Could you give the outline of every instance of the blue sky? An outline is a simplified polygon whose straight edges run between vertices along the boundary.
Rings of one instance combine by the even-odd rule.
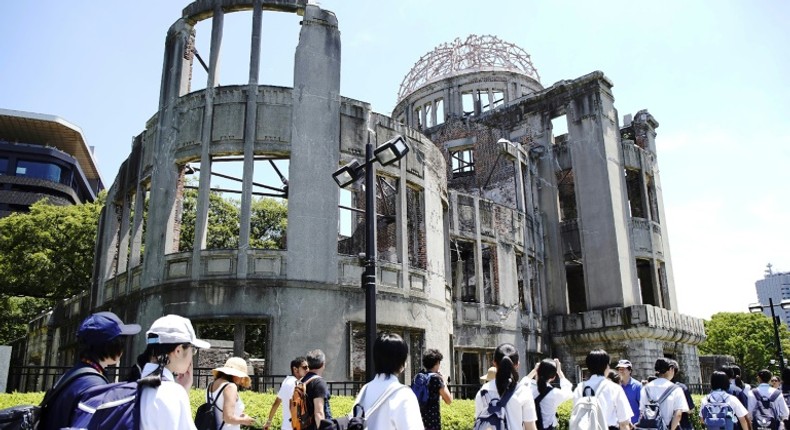
[[[371,103],[374,110],[387,114],[392,110],[401,80],[420,57],[439,44],[472,34],[490,34],[520,46],[530,53],[544,86],[601,69],[614,83],[615,105],[621,116],[646,108],[659,120],[657,147],[675,281],[681,312],[704,318],[718,311],[745,311],[747,304],[756,300],[754,282],[761,277],[768,261],[779,271],[790,271],[790,200],[787,193],[790,182],[790,85],[790,48],[790,3],[782,1],[671,1],[654,2],[526,1],[322,0],[321,6],[338,14],[342,41],[341,95]],[[128,153],[132,137],[140,133],[157,108],[165,33],[189,1],[177,0],[141,0],[121,2],[93,2],[69,0],[6,1],[0,1],[0,107],[56,115],[82,128],[89,145],[96,146],[96,158],[108,187]],[[264,22],[262,84],[292,86],[293,51],[298,40],[298,16],[266,12]],[[249,20],[227,17],[221,84],[246,82]],[[208,27],[198,27],[198,50],[207,53]],[[193,90],[205,86],[205,77],[195,73]]]

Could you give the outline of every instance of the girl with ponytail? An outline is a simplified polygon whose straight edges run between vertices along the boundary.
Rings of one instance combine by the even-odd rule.
[[[188,392],[192,384],[193,355],[200,349],[206,349],[210,347],[209,343],[196,338],[195,332],[189,319],[176,315],[167,315],[156,320],[147,332],[147,353],[149,360],[140,372],[142,377],[138,382],[140,389],[140,430],[164,429],[181,430],[195,430]]]
[[[488,415],[489,406],[505,401],[504,415],[510,429],[522,428],[526,430],[535,430],[536,412],[533,398],[529,390],[525,386],[518,384],[519,376],[518,372],[519,356],[514,345],[507,343],[503,343],[496,348],[494,355],[494,365],[497,369],[496,379],[485,383],[475,397],[475,413],[478,420]]]
[[[538,430],[552,430],[558,428],[558,424],[556,416],[556,412],[559,405],[572,397],[573,395],[571,382],[564,377],[559,360],[555,359],[545,359],[537,364],[533,370],[520,382],[529,389],[535,401],[536,409],[541,413],[538,417],[537,426]],[[560,379],[560,389],[554,389],[551,383],[555,381],[558,376]],[[537,382],[533,379],[537,376]]]

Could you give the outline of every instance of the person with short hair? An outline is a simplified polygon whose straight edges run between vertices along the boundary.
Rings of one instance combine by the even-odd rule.
[[[589,379],[578,384],[574,392],[574,405],[582,399],[584,388],[589,387],[593,390],[604,415],[608,427],[613,430],[629,430],[633,413],[625,393],[619,385],[609,380],[606,376],[609,371],[610,356],[604,349],[597,349],[589,352],[585,360],[586,365],[591,375]]]
[[[711,391],[709,395],[702,398],[700,406],[700,418],[703,418],[703,412],[705,405],[711,402],[725,403],[730,406],[738,420],[739,425],[744,429],[748,429],[748,420],[747,422],[748,411],[735,396],[727,393],[730,385],[730,381],[727,375],[721,371],[714,371],[711,377],[710,386],[711,384]]]
[[[256,422],[253,418],[244,413],[245,405],[238,393],[240,388],[251,388],[251,379],[247,372],[247,362],[241,357],[230,357],[223,366],[212,370],[215,379],[211,384],[209,389],[215,402],[214,414],[218,426],[225,430],[241,430],[241,425],[250,426]]]
[[[140,404],[140,430],[166,429],[171,430],[195,430],[194,418],[191,408],[188,393],[193,381],[193,356],[201,349],[210,349],[210,344],[203,340],[198,339],[190,320],[182,316],[170,314],[157,319],[146,332],[149,360],[142,370],[142,378],[137,382],[141,385]]]
[[[376,376],[371,381],[364,385],[356,397],[355,404],[359,404],[364,409],[367,424],[367,428],[379,430],[424,430],[418,401],[413,391],[399,382],[398,375],[403,372],[408,355],[408,345],[399,334],[383,332],[378,335],[373,346],[373,362]],[[379,402],[379,406],[375,409],[371,408]]]
[[[140,332],[141,328],[138,324],[124,324],[117,315],[111,312],[99,312],[89,316],[80,324],[77,333],[78,362],[59,379],[58,383],[80,369],[89,368],[95,370],[81,375],[72,381],[59,393],[57,397],[52,399],[46,409],[46,416],[42,416],[39,426],[40,430],[52,430],[70,427],[72,414],[76,408],[82,393],[91,387],[108,384],[105,368],[118,363],[123,353],[128,338]]]
[[[677,369],[670,359],[662,357],[656,360],[654,367],[658,377],[643,387],[640,396],[640,412],[644,412],[647,405],[652,401],[658,401],[664,394],[668,390],[672,390],[666,399],[659,406],[661,413],[661,417],[668,430],[678,430],[683,412],[689,412],[689,407],[682,391],[671,381],[677,371]]]
[[[510,397],[504,408],[507,422],[526,430],[536,430],[536,424],[537,416],[533,396],[526,386],[519,384],[518,366],[519,362],[519,355],[515,346],[509,343],[502,343],[495,349],[493,361],[497,370],[495,379],[483,385],[475,397],[475,418],[480,417],[487,409],[493,399],[502,399],[509,393]]]
[[[536,413],[539,406],[540,408],[540,419],[543,426],[537,430],[552,430],[558,428],[558,424],[556,414],[559,405],[573,397],[572,385],[570,381],[566,379],[562,371],[559,359],[545,359],[536,364],[535,368],[526,376],[522,379],[520,383],[529,389],[535,402]],[[554,389],[552,383],[559,377],[560,389]]]
[[[327,384],[322,376],[326,365],[326,357],[323,351],[319,349],[315,349],[306,353],[306,360],[309,370],[301,380],[306,386],[307,404],[308,412],[314,416],[314,422],[304,430],[317,430],[319,425],[323,419],[332,419],[332,416],[329,402],[331,395]]]
[[[424,369],[419,373],[431,375],[428,381],[428,399],[425,403],[420,405],[420,410],[425,430],[441,430],[440,397],[447,405],[451,404],[453,398],[447,387],[445,378],[440,371],[441,362],[443,359],[441,352],[435,349],[427,349],[423,355],[422,361]]]
[[[616,366],[617,372],[620,377],[620,381],[619,382],[629,402],[633,415],[631,418],[631,423],[634,424],[638,421],[639,415],[639,406],[641,389],[643,384],[632,377],[632,373],[633,369],[632,364],[628,359],[620,359]]]
[[[752,389],[753,396],[749,398],[748,412],[753,416],[757,407],[757,402],[761,400],[770,400],[771,396],[777,392],[779,394],[771,404],[771,408],[776,414],[776,418],[782,421],[786,420],[790,415],[790,411],[780,391],[770,387],[768,383],[772,377],[772,373],[766,369],[762,369],[757,373],[757,377],[759,384],[756,388]]]
[[[292,430],[291,416],[290,411],[290,403],[295,387],[296,381],[302,379],[306,374],[309,368],[305,357],[300,356],[291,361],[290,366],[291,374],[284,379],[279,390],[276,398],[269,412],[268,418],[263,427],[266,430],[271,427],[272,420],[275,413],[280,404],[283,403],[282,414],[282,419],[281,430]]]

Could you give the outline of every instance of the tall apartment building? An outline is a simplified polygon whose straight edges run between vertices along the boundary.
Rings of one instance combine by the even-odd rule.
[[[770,298],[773,302],[775,315],[781,318],[784,323],[790,326],[790,309],[783,309],[779,306],[782,301],[790,300],[790,272],[773,272],[771,264],[767,266],[764,278],[755,282],[755,286],[759,303],[765,307],[763,313],[770,317],[771,313],[768,307]]]
[[[544,87],[528,54],[521,48],[492,36],[473,36],[440,46],[422,57],[404,79],[392,117],[375,113],[368,103],[340,96],[340,30],[337,16],[306,0],[200,0],[189,4],[167,33],[159,104],[135,141],[110,190],[101,223],[90,309],[109,309],[144,326],[163,314],[174,313],[192,318],[200,335],[234,341],[235,352],[266,358],[267,373],[284,374],[292,357],[314,348],[324,349],[330,361],[325,374],[330,380],[362,379],[364,374],[365,304],[359,278],[365,269],[359,255],[365,248],[363,186],[357,183],[342,193],[331,178],[335,169],[363,155],[366,142],[382,143],[400,134],[412,149],[403,160],[387,166],[374,165],[376,182],[377,307],[379,328],[397,332],[408,341],[412,355],[402,376],[409,380],[420,367],[420,353],[426,348],[437,348],[447,357],[446,368],[455,382],[477,384],[499,342],[512,342],[522,351],[522,374],[544,356],[559,356],[571,377],[582,376],[586,352],[599,346],[633,362],[637,375],[649,375],[657,356],[678,358],[688,381],[700,382],[696,345],[705,338],[701,320],[678,314],[657,161],[656,118],[642,110],[622,125],[613,104],[612,82],[599,71]],[[258,84],[262,15],[271,11],[303,14],[291,88]],[[276,165],[287,183],[288,224],[285,244],[278,249],[256,248],[252,205],[261,188],[253,179],[257,171]],[[249,82],[217,84],[225,16],[230,13],[248,13],[252,27]],[[240,207],[238,239],[235,246],[221,248],[211,245],[211,197],[229,163],[235,163]],[[202,20],[211,20],[206,87],[193,90],[195,25]],[[45,324],[51,338],[64,340],[52,351],[65,357],[71,342],[62,328]],[[137,338],[125,356],[130,361],[145,344]],[[568,132],[555,135],[552,120],[566,121]],[[185,204],[186,189],[196,193],[195,203]],[[181,241],[181,231],[192,233],[188,246]]]

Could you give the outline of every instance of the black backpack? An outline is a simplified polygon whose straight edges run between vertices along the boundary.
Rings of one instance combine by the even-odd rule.
[[[42,401],[39,405],[22,405],[0,410],[0,429],[6,430],[32,430],[36,428],[45,428],[46,419],[49,409],[49,403],[61,393],[71,382],[84,375],[93,374],[100,376],[106,380],[104,376],[92,367],[87,366],[78,368],[73,371],[62,376],[51,389],[47,391]]]
[[[224,425],[224,421],[218,425],[214,411],[217,399],[222,395],[224,390],[229,383],[225,382],[220,388],[216,398],[212,398],[210,390],[211,388],[211,384],[207,387],[206,396],[206,402],[198,407],[195,417],[195,425],[198,430],[221,430]]]
[[[542,415],[541,404],[542,400],[551,392],[554,387],[550,387],[549,390],[545,391],[543,394],[539,394],[534,400],[536,411],[537,419],[536,424],[537,430],[553,430],[554,428],[553,426],[545,427],[544,426]]]

